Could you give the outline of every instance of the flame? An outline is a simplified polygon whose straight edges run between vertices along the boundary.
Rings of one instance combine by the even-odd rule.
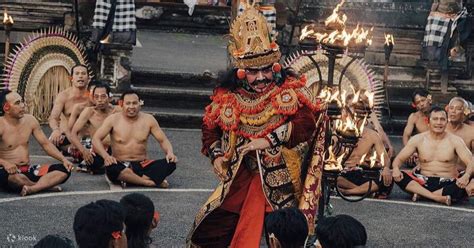
[[[325,20],[325,25],[328,26],[332,24],[340,24],[344,25],[347,19],[347,17],[344,13],[341,20],[339,13],[339,9],[345,2],[345,0],[343,0],[338,4],[337,4],[331,15]]]
[[[335,30],[330,33],[317,33],[312,30],[309,31],[307,26],[303,29],[300,36],[300,41],[308,37],[316,39],[319,43],[330,44],[334,44],[345,47],[350,46],[367,46],[372,44],[371,35],[373,31],[373,26],[371,29],[367,29],[361,28],[359,24],[357,24],[356,28],[350,32],[346,31],[345,24],[347,20],[347,16],[344,14],[340,15],[339,10],[345,2],[345,0],[341,0],[341,3],[337,4],[332,13],[324,22],[327,30]]]
[[[101,45],[102,44],[106,44],[110,43],[110,34],[108,34],[104,39],[100,40]]]
[[[370,159],[370,168],[373,168],[375,166],[377,159],[377,153],[374,149],[374,151],[372,155],[369,159]]]
[[[371,109],[374,105],[374,95],[376,94],[367,91],[366,90],[364,94],[368,99],[369,106]]]
[[[326,161],[325,166],[325,170],[335,170],[339,171],[343,170],[342,161],[344,157],[345,153],[336,158],[336,156],[333,151],[333,146],[331,145],[328,149],[329,154],[329,158]]]
[[[365,127],[366,122],[368,115],[369,114],[365,115],[364,119],[359,129],[359,134],[362,135]]]
[[[360,165],[364,164],[366,156],[367,156],[367,154],[363,154],[365,155],[362,155],[361,160],[360,158],[359,165]]]
[[[354,104],[358,102],[359,100],[360,94],[360,90],[356,92],[355,91],[354,98],[352,100],[352,104]]]
[[[384,154],[381,154],[380,158],[380,162],[382,169],[385,165],[385,160],[384,162],[385,158]]]
[[[394,42],[394,36],[391,34],[386,34],[384,35],[385,37],[385,42],[384,44],[388,46],[396,44]]]
[[[13,24],[14,22],[12,16],[8,15],[6,8],[4,11],[3,24]]]

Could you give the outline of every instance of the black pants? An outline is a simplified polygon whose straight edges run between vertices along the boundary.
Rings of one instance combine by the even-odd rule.
[[[162,183],[165,178],[173,173],[176,168],[176,164],[172,162],[168,163],[164,158],[160,160],[155,160],[133,161],[122,161],[105,167],[107,177],[114,183],[118,184],[119,182],[118,178],[120,174],[124,169],[129,168],[137,175],[141,177],[144,175],[148,177],[153,181],[157,187]]]

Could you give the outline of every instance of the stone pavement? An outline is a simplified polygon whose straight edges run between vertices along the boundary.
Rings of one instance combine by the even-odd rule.
[[[119,187],[111,187],[103,176],[74,173],[68,182],[63,185],[64,193],[43,193],[22,198],[12,193],[0,192],[0,219],[3,220],[0,226],[0,247],[28,247],[34,244],[33,238],[38,240],[47,234],[61,234],[73,239],[72,223],[75,212],[79,207],[93,201],[104,199],[118,200],[128,192],[141,192],[153,199],[156,209],[161,212],[162,220],[152,236],[157,247],[184,247],[184,241],[195,214],[217,184],[217,180],[213,174],[207,158],[200,154],[200,144],[201,132],[197,130],[165,129],[166,134],[172,143],[179,160],[176,172],[169,177],[170,189],[149,189],[134,187],[129,187],[124,190]],[[451,207],[443,206],[427,202],[412,203],[407,195],[395,187],[390,200],[376,200],[370,199],[357,203],[349,203],[337,198],[331,199],[335,214],[349,214],[360,220],[365,226],[369,236],[368,247],[420,246],[439,247],[469,247],[472,242],[471,234],[474,203],[465,203]],[[36,143],[31,141],[33,162],[54,162],[54,160],[46,157]],[[150,140],[148,150],[150,158],[161,158],[163,155],[156,141]],[[400,147],[400,138],[392,138],[396,147]],[[13,235],[18,239],[11,242]]]

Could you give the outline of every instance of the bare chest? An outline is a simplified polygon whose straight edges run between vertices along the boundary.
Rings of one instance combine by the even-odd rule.
[[[418,115],[415,122],[415,127],[418,133],[422,133],[423,132],[428,131],[429,127],[428,125],[428,121],[427,117],[420,115]]]
[[[0,138],[1,139],[0,146],[0,150],[10,150],[22,145],[28,145],[29,141],[29,138],[31,134],[31,128],[28,127],[27,124],[23,124],[18,127],[14,127],[7,125],[4,126],[2,135]]]
[[[112,138],[114,142],[121,144],[127,144],[131,143],[142,144],[147,142],[147,139],[150,132],[150,127],[145,124],[140,122],[132,123],[128,123],[125,121],[119,121],[114,127],[112,133]]]
[[[430,162],[434,161],[441,162],[451,162],[457,158],[454,148],[450,142],[446,140],[438,141],[431,141],[425,140],[422,145],[417,147],[419,155],[421,162]]]
[[[78,104],[79,103],[83,103],[87,102],[87,98],[83,97],[69,97],[65,103],[63,111],[63,114],[67,117],[69,117],[71,115],[74,105]]]

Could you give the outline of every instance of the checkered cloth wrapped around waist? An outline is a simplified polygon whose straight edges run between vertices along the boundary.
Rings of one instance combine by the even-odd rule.
[[[441,47],[448,31],[449,25],[451,25],[451,33],[449,34],[449,38],[452,37],[453,33],[457,26],[458,20],[461,18],[466,18],[468,13],[466,8],[462,8],[464,9],[453,19],[440,16],[436,15],[430,15],[427,20],[427,24],[425,28],[425,32],[423,44],[424,47],[431,46]]]
[[[117,2],[116,6],[112,31],[117,32],[124,32],[136,30],[135,4],[133,0],[114,0]],[[112,6],[112,0],[97,0],[95,9],[94,13],[93,24],[92,26],[95,28],[101,29],[105,28],[108,16],[111,10]]]

